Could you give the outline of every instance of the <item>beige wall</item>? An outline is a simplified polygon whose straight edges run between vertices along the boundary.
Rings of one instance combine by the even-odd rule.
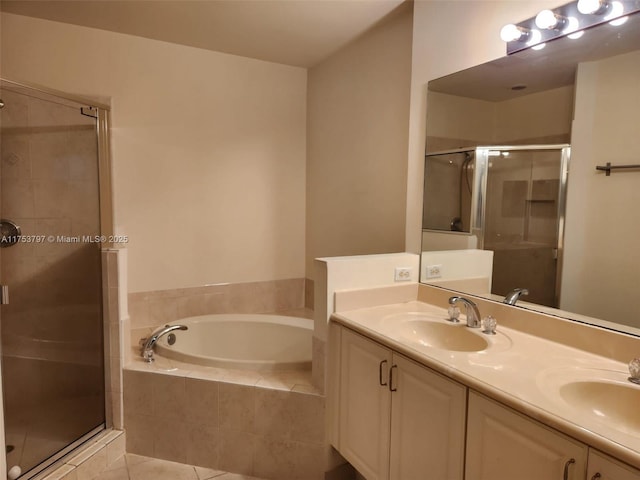
[[[2,74],[9,79],[33,83],[68,92],[111,99],[116,233],[129,235],[129,289],[134,292],[218,283],[282,279],[304,277],[306,70],[142,38],[15,15],[2,14]]]
[[[387,21],[309,71],[308,106],[306,266],[308,277],[313,271],[313,259],[317,257],[404,251],[407,140],[411,52],[412,5],[408,4]]]
[[[640,144],[637,137],[638,113],[640,109],[637,80],[640,76],[640,51],[579,65],[576,87],[576,118],[572,133],[572,154],[567,203],[567,215],[562,285],[561,309],[640,327],[638,315],[628,315],[628,300],[636,297],[639,279],[640,251],[637,246],[640,230],[636,208],[640,204],[639,171],[614,171],[609,178],[594,168],[609,162],[615,165],[637,164],[640,157]]]
[[[496,108],[495,130],[494,141],[501,144],[546,143],[569,143],[573,112],[574,90],[572,85],[540,92],[497,103]],[[521,113],[527,111],[527,116]]]
[[[429,113],[427,119],[428,127],[428,138],[426,142],[426,149],[430,153],[478,145],[487,145],[491,143],[494,132],[495,103],[487,101],[436,92],[430,92],[428,96],[429,100]]]
[[[470,146],[485,145],[515,145],[539,143],[568,143],[573,115],[573,85],[557,88],[498,102],[493,102],[429,91],[428,97],[429,109],[426,128],[428,132],[426,147],[429,152],[435,152]],[[521,114],[528,111],[527,115]]]
[[[426,85],[428,81],[505,55],[506,47],[499,37],[500,28],[507,23],[516,23],[536,15],[542,9],[555,7],[564,3],[557,0],[539,0],[532,2],[521,0],[474,1],[470,0],[450,1],[415,0],[414,7],[411,94],[409,134],[406,224],[406,251],[420,252],[423,171],[426,124]]]

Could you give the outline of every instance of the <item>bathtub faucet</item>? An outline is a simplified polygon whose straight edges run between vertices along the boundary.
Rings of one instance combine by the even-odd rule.
[[[149,337],[143,340],[142,353],[141,351],[142,357],[146,362],[150,363],[154,361],[154,351],[153,349],[158,340],[164,335],[176,330],[188,330],[188,327],[184,325],[165,325],[164,327],[160,327],[153,332]]]

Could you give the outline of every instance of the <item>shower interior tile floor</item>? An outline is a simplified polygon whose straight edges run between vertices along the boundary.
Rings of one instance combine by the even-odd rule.
[[[208,480],[212,479],[219,480],[261,480],[259,478],[188,465],[131,454],[126,454],[111,465],[108,469],[93,480]]]

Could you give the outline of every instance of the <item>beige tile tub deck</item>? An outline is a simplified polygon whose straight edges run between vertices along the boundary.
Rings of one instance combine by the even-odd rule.
[[[158,356],[152,365],[136,358],[124,370],[125,426],[127,430],[127,452],[225,471],[271,479],[311,480],[324,478],[324,399],[313,386],[310,371],[279,372],[257,372],[216,368],[187,364]],[[245,478],[240,476],[223,478]]]

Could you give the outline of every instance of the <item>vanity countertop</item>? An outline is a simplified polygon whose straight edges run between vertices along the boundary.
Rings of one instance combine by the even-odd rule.
[[[482,351],[466,352],[436,348],[407,337],[407,329],[397,328],[401,323],[426,317],[433,322],[442,322],[443,327],[467,329],[463,315],[460,324],[449,323],[446,309],[418,301],[400,303],[335,312],[332,316],[332,320],[383,344],[406,356],[543,423],[640,469],[640,407],[633,409],[635,418],[617,418],[615,423],[601,415],[596,405],[590,412],[578,407],[568,397],[559,395],[560,388],[568,383],[595,382],[612,384],[621,388],[636,389],[640,399],[640,387],[628,382],[628,366],[624,363],[500,325],[499,317],[497,335],[485,335],[478,329],[469,329],[487,341],[489,346]],[[595,396],[579,393],[582,404]]]

